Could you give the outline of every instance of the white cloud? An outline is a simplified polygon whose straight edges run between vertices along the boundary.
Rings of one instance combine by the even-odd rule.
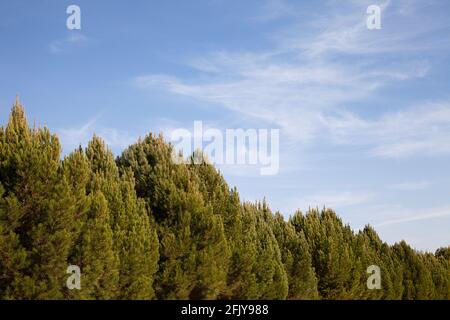
[[[321,208],[325,206],[329,208],[339,208],[352,206],[361,204],[365,203],[374,197],[374,193],[367,192],[343,191],[340,192],[333,192],[321,194],[311,195],[297,201],[299,208],[305,209],[309,207],[317,207]]]
[[[76,32],[71,32],[67,37],[61,40],[56,40],[49,44],[49,49],[52,54],[58,54],[66,50],[70,47],[77,45],[80,45],[89,41],[88,37],[80,33]]]
[[[450,102],[445,103],[431,103],[396,112],[386,114],[378,119],[372,120],[365,120],[351,113],[345,113],[338,117],[324,117],[325,126],[330,130],[330,135],[336,143],[345,144],[365,145],[369,147],[369,153],[374,156],[386,158],[403,158],[418,154],[427,155],[446,154],[450,154]]]
[[[217,81],[196,82],[190,83],[172,76],[160,75],[150,75],[135,77],[135,83],[141,88],[157,86],[161,86],[173,93],[188,96],[218,106],[225,107],[232,111],[248,117],[260,119],[280,126],[285,134],[295,141],[306,142],[312,139],[320,129],[324,112],[333,110],[338,106],[345,103],[361,100],[369,96],[386,81],[390,81],[402,74],[404,78],[418,76],[410,71],[402,73],[399,69],[393,77],[392,71],[380,70],[376,73],[366,73],[361,66],[347,66],[328,62],[316,63],[312,61],[305,63],[294,61],[290,63],[284,63],[276,62],[272,56],[264,53],[257,55],[230,55],[223,53],[210,55],[207,63],[200,64],[202,68],[231,80],[221,79]]]
[[[413,210],[405,214],[400,217],[388,220],[375,224],[374,227],[382,227],[397,224],[407,223],[409,222],[426,220],[433,219],[441,218],[445,217],[450,216],[450,207],[442,207],[440,208],[432,208],[421,210]]]
[[[433,184],[429,181],[418,181],[414,182],[405,182],[393,185],[388,186],[387,188],[388,190],[401,191],[410,191],[423,190],[428,188]]]
[[[127,132],[118,130],[117,129],[100,126],[96,124],[98,117],[97,117],[90,120],[85,124],[78,127],[62,129],[58,129],[58,135],[60,138],[65,154],[70,152],[79,146],[86,146],[94,134],[102,138],[108,146],[112,148],[123,149],[138,140]]]
[[[391,158],[412,156],[419,153],[434,154],[447,153],[450,149],[448,121],[448,104],[429,105],[400,112],[382,115],[378,120],[369,120],[347,111],[345,107],[352,103],[368,100],[376,96],[378,90],[393,83],[426,76],[431,68],[429,61],[421,55],[397,58],[390,53],[403,53],[411,51],[423,51],[445,45],[429,39],[432,32],[442,26],[431,22],[425,26],[415,23],[409,28],[388,28],[377,31],[367,30],[365,23],[367,3],[352,2],[344,7],[335,3],[334,12],[316,16],[314,22],[308,21],[273,36],[274,44],[273,49],[260,52],[228,52],[224,51],[209,53],[187,62],[200,77],[180,78],[173,75],[148,74],[136,77],[134,82],[141,88],[159,86],[173,94],[188,96],[215,107],[225,108],[241,116],[259,120],[280,128],[282,137],[297,144],[307,144],[317,138],[325,138],[337,144],[357,144],[367,147],[369,155],[378,157]],[[398,10],[386,10],[392,5],[390,1],[385,1],[381,4],[385,23],[399,18]],[[400,15],[414,20],[417,16],[407,13]],[[382,54],[388,54],[389,58],[376,60]],[[298,32],[306,26],[308,32]],[[280,5],[275,1],[272,5]]]
[[[316,20],[310,24],[315,28],[316,32],[304,37],[289,37],[283,39],[284,45],[289,48],[295,48],[301,50],[311,58],[317,57],[324,54],[331,53],[358,54],[373,54],[399,50],[401,45],[394,36],[379,32],[374,32],[368,31],[366,24],[366,10],[369,4],[359,1],[346,5],[340,2],[338,7],[334,7],[334,12],[331,13],[327,12],[314,19]],[[380,6],[383,19],[385,10],[389,5],[391,1],[386,1],[376,4]]]

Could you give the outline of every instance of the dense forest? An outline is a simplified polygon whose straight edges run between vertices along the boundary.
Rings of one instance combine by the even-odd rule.
[[[7,124],[0,129],[0,299],[450,299],[450,247],[437,250],[434,254],[416,251],[403,241],[392,245],[383,242],[371,226],[355,232],[330,209],[312,209],[305,213],[297,212],[286,221],[281,213],[272,212],[265,201],[254,203],[242,202],[236,189],[229,187],[220,173],[206,161],[194,165],[194,161],[176,165],[172,160],[172,148],[161,135],[150,134],[129,147],[116,159],[100,137],[94,136],[85,149],[80,147],[62,159],[59,139],[46,128],[30,128],[20,102],[16,101]],[[81,289],[70,290],[66,285],[68,264],[79,266],[81,270]],[[371,265],[379,266],[381,271],[381,289],[368,290],[366,282],[369,276],[366,269]]]

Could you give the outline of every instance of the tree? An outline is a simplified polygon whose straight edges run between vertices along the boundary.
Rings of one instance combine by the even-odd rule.
[[[437,249],[435,255],[436,257],[440,257],[446,260],[450,260],[450,245],[449,247],[443,248],[441,248]]]
[[[278,243],[280,250],[282,259],[288,279],[289,286],[288,299],[318,299],[317,284],[317,279],[313,268],[308,244],[302,230],[297,233],[291,222],[286,222],[280,213],[276,213],[272,225],[273,231]]]
[[[173,160],[173,148],[160,136],[149,135],[128,148],[116,159],[103,141],[95,135],[84,150],[80,147],[61,160],[61,147],[57,137],[46,128],[29,128],[23,107],[17,98],[5,128],[0,127],[0,299],[313,299],[450,299],[450,248],[439,248],[435,254],[415,250],[403,241],[392,246],[382,241],[372,227],[368,226],[356,233],[330,209],[311,209],[304,215],[298,211],[286,222],[281,213],[273,214],[266,202],[242,203],[236,188],[230,188],[221,174],[199,151],[180,164]],[[77,265],[81,270],[81,290],[72,290],[66,287],[68,265]],[[381,273],[381,290],[367,289],[367,267],[377,265]]]
[[[132,169],[124,169],[121,175],[112,153],[98,136],[94,136],[86,150],[86,155],[91,169],[92,175],[88,189],[92,192],[100,191],[105,197],[108,210],[108,222],[113,233],[114,245],[114,250],[118,257],[119,278],[117,294],[117,298],[126,299],[150,299],[154,298],[153,284],[159,256],[158,247],[159,245],[154,224],[146,209],[145,202],[137,197],[135,189],[135,182]]]
[[[119,267],[119,261],[118,256],[114,250],[113,235],[112,231],[110,227],[107,201],[101,192],[96,192],[88,196],[89,206],[89,211],[81,233],[81,242],[78,247],[75,257],[76,265],[80,267],[82,277],[81,290],[72,292],[76,298],[85,299],[113,299],[118,293]]]
[[[184,299],[189,298],[202,299],[215,298],[225,290],[229,251],[225,235],[221,216],[213,214],[211,207],[206,204],[199,189],[198,180],[185,164],[177,164],[172,161],[172,148],[164,142],[163,138],[148,135],[145,139],[128,148],[117,161],[121,168],[131,168],[136,178],[136,189],[138,196],[144,198],[158,227],[158,235],[160,246],[160,257],[156,283],[156,291],[158,298],[167,299]]]
[[[281,253],[271,227],[272,218],[272,214],[265,201],[262,203],[252,204],[248,203],[244,204],[244,209],[249,214],[249,218],[253,220],[256,232],[256,262],[253,269],[258,287],[258,299],[285,299],[288,293],[288,279],[281,258]]]
[[[403,264],[403,287],[404,287],[402,299],[409,300],[418,299],[420,300],[432,298],[435,290],[433,280],[430,271],[425,266],[422,255],[417,253],[405,242],[401,241],[400,243],[396,243],[393,247],[394,252]]]
[[[354,287],[358,285],[361,277],[358,271],[358,266],[352,258],[353,254],[351,243],[353,235],[351,229],[347,226],[343,226],[342,221],[336,216],[334,212],[328,209],[324,209],[320,213],[316,210],[311,210],[305,215],[298,211],[290,220],[297,232],[303,231],[310,247],[312,259],[312,264],[318,278],[318,288],[320,296],[327,299],[347,299],[351,298]]]
[[[143,200],[137,198],[134,187],[135,184],[133,174],[130,170],[126,170],[122,176],[122,197],[125,209],[120,214],[116,220],[114,232],[118,250],[121,260],[120,297],[124,299],[152,299],[156,296],[153,287],[154,278],[158,267],[159,253],[159,244],[155,227],[148,214]]]
[[[20,238],[17,232],[23,214],[23,210],[17,199],[14,195],[9,195],[4,198],[4,188],[0,183],[0,299],[7,299],[20,298],[16,288],[20,278],[24,273],[29,264],[27,258],[27,252],[20,242]]]
[[[4,212],[1,224],[2,241],[0,245],[2,254],[7,256],[3,263],[6,271],[2,278],[6,286],[1,288],[6,297],[34,299],[62,298],[67,259],[74,234],[73,216],[74,212],[74,205],[67,182],[61,170],[60,155],[61,148],[58,139],[46,129],[29,129],[22,106],[17,99],[12,109],[8,125],[1,135],[0,164],[1,180],[4,190],[2,202]],[[10,250],[14,250],[13,256],[9,257]],[[13,267],[13,262],[18,264]]]

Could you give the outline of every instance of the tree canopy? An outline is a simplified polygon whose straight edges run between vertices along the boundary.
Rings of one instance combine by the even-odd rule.
[[[206,160],[175,163],[172,158],[173,147],[160,135],[150,134],[127,148],[116,159],[100,137],[94,136],[84,150],[81,146],[63,158],[59,139],[46,128],[29,128],[23,107],[18,99],[13,106],[7,125],[0,128],[0,299],[450,299],[450,247],[439,249],[434,253],[416,251],[403,241],[390,245],[382,241],[370,225],[356,233],[330,209],[311,209],[305,213],[298,211],[286,220],[280,212],[273,213],[265,200],[254,203],[242,202],[236,188],[230,188],[220,172]],[[81,289],[68,289],[66,268],[71,265],[77,265],[81,271]],[[372,290],[367,287],[368,267],[374,265],[380,269],[381,288]]]

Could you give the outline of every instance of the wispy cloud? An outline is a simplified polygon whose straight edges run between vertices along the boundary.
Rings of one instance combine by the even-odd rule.
[[[385,114],[378,119],[372,120],[365,120],[351,113],[345,113],[340,117],[324,117],[323,119],[326,123],[326,127],[330,130],[330,134],[336,143],[348,144],[365,145],[369,145],[369,153],[374,156],[386,158],[403,158],[418,154],[427,155],[446,154],[450,154],[450,102],[444,103],[429,103],[422,106],[412,107],[401,111]]]
[[[332,9],[316,16],[309,24],[313,31],[307,35],[297,36],[292,35],[294,31],[287,32],[287,36],[281,38],[281,41],[285,48],[301,50],[301,52],[311,58],[316,58],[324,54],[337,53],[347,54],[347,55],[384,53],[399,50],[401,45],[397,40],[403,41],[406,35],[395,35],[383,33],[369,33],[366,24],[366,10],[369,5],[374,4],[364,1],[351,1],[346,3],[344,2],[335,3],[329,2],[329,5]],[[386,9],[389,5],[391,1],[382,1],[376,4],[380,6],[383,18],[385,18]],[[293,30],[298,29],[299,25],[295,25]]]
[[[407,214],[405,214],[401,217],[384,221],[373,226],[377,227],[381,227],[388,226],[396,224],[408,223],[409,222],[425,220],[441,218],[450,216],[450,207],[442,207],[440,208],[435,208],[427,209],[416,211],[412,211]]]
[[[423,190],[428,188],[432,186],[432,182],[428,181],[417,181],[415,182],[405,182],[393,185],[388,186],[387,188],[388,190],[401,191],[412,191]]]
[[[307,63],[293,62],[276,62],[276,56],[261,54],[230,55],[225,53],[215,53],[210,56],[207,64],[200,65],[216,76],[221,75],[232,80],[221,79],[217,81],[212,80],[205,83],[184,81],[173,76],[161,75],[147,75],[136,77],[134,82],[141,88],[157,86],[161,86],[173,93],[188,96],[213,105],[225,107],[232,111],[252,118],[256,118],[280,126],[285,134],[295,141],[308,142],[321,130],[322,119],[327,111],[332,111],[338,106],[348,102],[359,101],[371,95],[375,90],[388,81],[393,81],[400,77],[404,79],[423,75],[423,70],[417,73],[406,71],[379,70],[375,73],[367,73],[363,71],[363,66],[354,65],[350,66],[327,62],[316,63],[311,61]]]
[[[79,146],[86,146],[94,134],[102,138],[108,146],[114,149],[123,149],[136,141],[136,137],[132,136],[128,132],[97,125],[97,121],[99,117],[94,117],[84,124],[78,127],[67,128],[57,130],[65,153],[71,152],[71,151]]]
[[[284,0],[265,0],[255,16],[253,16],[251,20],[263,22],[267,22],[277,20],[282,18],[291,17],[296,15],[296,11],[294,7]]]
[[[340,208],[352,206],[361,204],[365,203],[373,198],[374,194],[370,192],[354,191],[342,191],[338,192],[332,192],[320,194],[312,195],[298,200],[297,203],[298,208],[305,209],[309,207],[317,207]]]
[[[347,106],[352,103],[364,101],[373,97],[383,88],[393,83],[427,76],[432,66],[424,55],[404,55],[410,51],[423,52],[428,49],[447,45],[436,41],[426,40],[433,31],[444,26],[431,23],[424,27],[414,25],[408,29],[391,29],[372,32],[366,29],[364,3],[352,2],[348,5],[341,7],[331,2],[334,12],[329,12],[304,23],[301,27],[306,27],[306,31],[298,32],[301,28],[296,24],[272,37],[274,44],[272,50],[243,52],[216,51],[186,62],[195,72],[189,78],[163,74],[150,74],[138,76],[134,79],[137,86],[144,88],[159,86],[173,94],[187,96],[216,107],[225,108],[242,116],[263,121],[281,128],[281,135],[296,143],[306,144],[317,138],[326,138],[336,143],[348,143],[356,140],[368,146],[370,155],[382,157],[410,156],[421,152],[434,153],[447,152],[450,144],[446,139],[447,124],[434,116],[432,110],[421,110],[425,119],[414,120],[415,129],[407,129],[416,110],[382,116],[379,121],[366,119],[348,111]],[[382,5],[385,23],[400,18],[399,10],[390,10],[391,2],[385,0]],[[448,112],[446,104],[433,110],[438,113]],[[402,18],[415,20],[416,16],[403,11]],[[283,2],[273,1],[268,4],[284,7]],[[438,129],[432,134],[425,132],[430,126]],[[409,137],[398,128],[406,128]],[[374,59],[375,56],[386,55],[380,60]],[[391,53],[401,53],[401,59]]]
[[[81,33],[75,32],[71,32],[67,37],[61,40],[56,40],[50,43],[49,45],[49,49],[52,54],[57,54],[61,53],[71,47],[76,46],[87,43],[89,40],[89,38]]]

